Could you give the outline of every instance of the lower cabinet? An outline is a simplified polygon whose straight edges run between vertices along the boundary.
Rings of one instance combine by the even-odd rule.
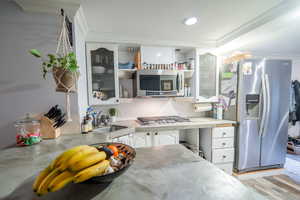
[[[179,144],[179,132],[180,131],[177,130],[173,131],[169,131],[149,132],[138,132],[131,134],[118,137],[112,139],[112,142],[118,142],[122,143],[127,144],[136,148],[147,147],[151,147],[164,145]]]
[[[135,134],[134,132],[133,139],[133,144],[132,146],[136,148],[145,147],[151,147],[152,145],[152,141],[151,143],[152,137],[151,133],[140,132],[136,132]]]
[[[235,151],[234,146],[234,127],[217,127],[219,128],[201,129],[200,128],[199,135],[199,140],[200,148],[203,152],[206,159],[211,162],[224,171],[229,174],[232,174]]]
[[[152,146],[168,145],[175,144],[179,144],[179,131],[160,131],[162,132],[158,132],[152,133],[153,137],[153,144]]]

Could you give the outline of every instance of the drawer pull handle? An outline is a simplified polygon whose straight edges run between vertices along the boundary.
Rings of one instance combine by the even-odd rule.
[[[224,146],[227,144],[224,142],[221,144]]]
[[[223,155],[223,159],[227,158],[226,157],[226,155]]]

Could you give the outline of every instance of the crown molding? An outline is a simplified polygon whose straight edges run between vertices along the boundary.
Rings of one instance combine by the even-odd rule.
[[[121,34],[109,32],[99,32],[92,30],[90,30],[87,35],[86,40],[88,42],[95,42],[116,43],[122,43],[133,44],[150,45],[165,46],[186,47],[208,48],[213,48],[217,47],[215,41],[211,40],[207,40],[195,42],[191,41],[191,42],[182,41],[174,40],[154,39],[150,39],[146,37],[138,37],[140,38],[135,37],[125,36]]]
[[[36,12],[40,13],[57,14],[59,13],[61,8],[63,8],[66,13],[71,17],[75,17],[76,12],[80,6],[80,0],[13,0],[26,12]]]
[[[265,12],[235,29],[216,40],[216,44],[218,47],[223,45],[259,27],[277,18],[286,14],[296,7],[300,6],[300,1],[298,0],[283,0],[282,2],[275,6],[271,8]]]

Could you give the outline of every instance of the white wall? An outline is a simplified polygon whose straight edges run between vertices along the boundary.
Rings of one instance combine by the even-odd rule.
[[[58,104],[65,105],[65,94],[55,92],[54,85],[51,75],[47,76],[47,80],[42,79],[40,67],[40,61],[29,54],[28,50],[34,48],[38,49],[46,53],[55,52],[56,48],[56,41],[58,30],[58,17],[45,14],[24,13],[18,6],[11,1],[7,0],[2,0],[0,3],[0,42],[1,46],[0,51],[0,138],[0,148],[10,145],[15,143],[15,129],[13,125],[14,121],[22,117],[27,113],[31,113],[36,115],[47,111],[53,105]],[[78,123],[77,96],[72,94],[71,99],[72,111],[74,122],[64,127],[64,132],[71,132],[79,130],[74,128],[73,124],[79,129]]]

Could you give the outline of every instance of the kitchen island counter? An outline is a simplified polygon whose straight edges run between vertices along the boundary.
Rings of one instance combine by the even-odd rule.
[[[136,149],[137,155],[134,163],[126,173],[116,179],[110,185],[102,184],[72,184],[57,192],[50,193],[42,197],[37,197],[32,191],[32,184],[37,172],[47,166],[52,159],[67,148],[81,144],[90,144],[99,142],[103,142],[107,139],[101,135],[90,134],[92,135],[67,136],[63,136],[55,140],[48,140],[34,146],[21,148],[12,148],[4,150],[0,152],[0,179],[1,181],[0,194],[3,199],[20,199],[24,200],[29,199],[47,199],[98,200],[112,200],[152,199],[195,199],[216,200],[220,199],[233,200],[264,200],[264,198],[257,193],[249,189],[233,177],[228,175],[213,165],[199,157],[180,145],[171,145],[149,148],[144,148]]]

